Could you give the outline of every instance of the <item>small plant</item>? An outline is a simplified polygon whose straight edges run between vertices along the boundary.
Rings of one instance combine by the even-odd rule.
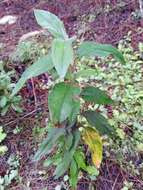
[[[131,190],[132,189],[133,190],[133,183],[132,182],[124,181],[124,187],[120,190]]]
[[[6,138],[6,133],[4,133],[3,128],[4,127],[0,126],[0,155],[3,155],[7,150],[7,146],[3,145],[1,145],[2,141]]]
[[[0,71],[0,113],[3,117],[9,109],[9,108],[13,108],[16,111],[20,112],[22,111],[20,107],[19,106],[19,105],[21,98],[20,96],[14,96],[12,97],[10,96],[13,88],[14,87],[14,83],[11,82],[11,76],[14,74],[13,71],[5,72],[3,68],[1,68]]]
[[[20,42],[17,47],[15,51],[12,55],[12,60],[15,61],[19,61],[24,62],[29,61],[35,52],[34,52],[36,48],[34,45],[36,45],[30,41],[23,41],[25,42]]]
[[[9,166],[9,168],[6,173],[3,177],[1,175],[0,178],[0,190],[4,190],[8,188],[8,187],[12,182],[13,180],[17,180],[19,179],[18,172],[19,164],[19,160],[18,156],[14,155],[11,155],[8,160],[7,163]]]
[[[114,134],[114,128],[109,125],[105,117],[98,112],[98,110],[93,109],[93,105],[101,105],[112,104],[113,102],[105,92],[96,87],[87,85],[86,83],[80,83],[78,79],[81,77],[87,77],[96,73],[94,69],[78,70],[76,68],[77,60],[84,56],[87,57],[93,57],[97,56],[101,57],[105,57],[112,55],[119,61],[123,63],[125,62],[121,53],[115,48],[109,45],[98,44],[94,42],[83,42],[75,53],[75,60],[72,44],[75,40],[75,37],[69,38],[62,22],[57,16],[49,12],[41,10],[35,10],[34,12],[38,24],[49,31],[54,37],[49,54],[42,57],[35,63],[28,68],[22,75],[12,92],[12,97],[22,88],[26,81],[32,77],[34,77],[46,72],[50,73],[52,75],[56,76],[54,83],[51,87],[48,98],[48,104],[50,116],[50,126],[48,130],[48,136],[41,145],[34,158],[36,161],[45,155],[53,154],[44,163],[45,167],[52,164],[56,166],[56,169],[54,173],[55,179],[56,179],[68,172],[70,185],[75,189],[78,179],[79,171],[85,171],[91,176],[97,176],[102,159],[103,146],[102,139],[102,135],[110,135]],[[91,153],[91,159],[85,149],[84,143],[88,147]]]
[[[20,62],[25,63],[31,62],[32,60],[36,60],[38,59],[36,58],[41,56],[47,51],[48,47],[47,47],[48,42],[47,44],[46,42],[42,43],[38,42],[39,41],[33,40],[31,39],[30,41],[24,40],[26,41],[19,42],[19,44],[17,46],[16,50],[12,53],[11,57],[12,61],[16,61]],[[45,43],[46,44],[47,46],[45,47]]]

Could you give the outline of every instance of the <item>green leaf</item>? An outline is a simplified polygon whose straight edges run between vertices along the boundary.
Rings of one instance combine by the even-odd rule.
[[[1,115],[4,116],[7,112],[9,109],[9,105],[6,105],[1,111]]]
[[[43,163],[43,166],[46,167],[48,167],[52,165],[56,166],[61,162],[62,158],[62,153],[60,152],[56,152],[55,154],[51,156],[51,155],[48,156],[48,160],[47,158]]]
[[[55,39],[52,44],[52,60],[56,70],[58,74],[61,78],[64,78],[67,72],[69,65],[73,63],[73,53],[72,44],[70,40]]]
[[[96,176],[100,175],[99,174],[99,172],[95,166],[87,166],[87,168],[86,168],[89,175]]]
[[[16,104],[12,104],[11,107],[17,112],[22,113],[23,111],[21,107],[20,107]]]
[[[80,93],[80,88],[70,85],[72,84],[67,84],[63,82],[61,83],[56,84],[50,93],[48,98],[48,102],[50,114],[50,117],[53,122],[56,123],[60,122],[60,123],[64,121],[68,118],[71,118],[71,116],[73,112],[73,110],[77,110],[77,108],[79,105],[78,100],[77,102],[76,98]]]
[[[50,55],[46,55],[41,58],[39,58],[39,60],[30,66],[28,66],[30,67],[26,69],[19,80],[16,84],[15,88],[13,89],[11,97],[12,96],[13,96],[18,93],[18,92],[23,86],[27,80],[33,77],[35,77],[46,72],[51,70],[53,68],[52,59],[51,61],[51,57]]]
[[[78,166],[78,168],[80,168],[86,171],[86,166],[87,168],[85,161],[85,157],[83,152],[79,149],[79,150],[76,151],[74,155],[75,161],[77,162]]]
[[[6,132],[5,134],[1,125],[0,127],[0,144],[6,137]],[[1,146],[0,147],[0,155],[5,153],[8,149],[7,146],[3,146],[5,145]]]
[[[4,184],[7,186],[10,185],[13,179],[17,179],[15,178],[18,177],[18,169],[11,169],[11,171],[7,174],[4,176],[5,182]]]
[[[97,104],[101,104],[105,105],[107,104],[111,104],[114,102],[109,98],[110,97],[106,95],[106,93],[98,88],[94,87],[87,87],[83,88],[83,89],[80,95],[84,100],[89,102]]]
[[[100,134],[105,135],[112,135],[113,132],[114,134],[114,128],[108,124],[108,122],[106,118],[99,113],[95,111],[87,111],[83,113],[83,115],[86,119],[90,125],[94,126],[99,132]]]
[[[55,179],[57,179],[65,173],[68,169],[72,160],[73,160],[73,156],[75,152],[79,142],[80,138],[80,133],[78,130],[74,131],[73,137],[73,141],[72,145],[73,144],[71,148],[68,148],[70,149],[64,152],[64,156],[61,162],[57,167],[54,173],[55,177]]]
[[[70,149],[72,147],[73,141],[73,135],[74,134],[70,133],[66,135],[65,142],[67,149]]]
[[[0,144],[6,137],[6,133],[3,132],[3,129],[1,125],[0,128]]]
[[[70,183],[70,184],[72,188],[76,188],[76,187],[78,180],[78,175],[79,171],[78,173],[78,167],[76,161],[73,159],[70,166],[70,181],[69,179]]]
[[[80,111],[80,101],[77,102],[76,100],[74,103],[73,101],[71,113],[69,117],[70,124],[74,122],[76,119],[76,118]]]
[[[53,36],[57,38],[61,38],[66,39],[67,37],[67,35],[62,21],[55,15],[47,11],[37,9],[33,11],[35,12],[34,13],[38,24],[42,27],[46,29],[48,29],[48,30]]]
[[[56,145],[57,140],[63,135],[65,134],[65,129],[61,128],[51,128],[48,133],[48,136],[41,145],[39,149],[36,153],[33,159],[34,161],[38,161],[41,157],[42,156],[46,155],[44,154],[49,154],[49,153],[53,147],[55,145]]]
[[[1,100],[0,101],[0,106],[1,108],[5,107],[7,103],[7,99],[6,96],[2,96]]]
[[[83,42],[80,46],[78,50],[78,54],[81,58],[81,56],[86,56],[88,57],[93,56],[106,57],[110,55],[113,55],[116,59],[122,63],[125,63],[124,57],[123,57],[122,53],[119,52],[116,48],[111,45],[107,44],[98,44],[94,42],[86,41],[88,42]]]
[[[3,146],[5,145],[1,146],[0,147],[0,155],[2,155],[8,150],[7,146]]]
[[[76,74],[75,72],[75,77],[76,79],[81,78],[88,78],[92,76],[97,76],[98,73],[97,72],[95,69],[85,69],[87,70],[82,70],[77,72]]]
[[[61,163],[58,165],[54,173],[55,179],[57,179],[63,175],[68,169],[71,161],[72,159],[72,153],[68,151],[66,152],[65,153]]]
[[[76,132],[75,130],[73,135],[74,139],[73,137],[74,141],[72,148],[69,150],[73,153],[71,154],[74,155],[76,148],[80,140],[80,133],[77,128]]]
[[[44,167],[48,167],[53,164],[53,159],[49,159],[51,158],[47,159],[46,159],[43,164]]]

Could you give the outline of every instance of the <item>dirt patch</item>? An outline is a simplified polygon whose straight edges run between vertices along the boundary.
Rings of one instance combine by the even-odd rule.
[[[39,0],[10,0],[3,0],[0,4],[0,17],[7,15],[16,15],[18,18],[16,23],[11,25],[0,26],[0,42],[4,44],[3,50],[0,54],[1,56],[8,55],[13,49],[18,42],[21,36],[27,33],[41,28],[37,24],[34,17],[33,10],[37,8],[47,10],[52,12],[59,16],[63,20],[66,27],[70,35],[78,35],[78,31],[83,27],[82,36],[87,39],[92,39],[99,42],[104,43],[111,43],[116,45],[120,39],[122,39],[124,35],[126,35],[128,31],[132,30],[132,42],[134,46],[137,46],[138,41],[142,41],[143,37],[143,33],[137,31],[138,27],[142,27],[142,23],[141,19],[137,19],[132,16],[132,13],[136,11],[139,6],[136,0],[128,1],[129,0],[124,1],[112,0],[107,1],[103,0],[92,0],[88,1],[78,0],[62,0],[51,1]],[[87,30],[83,26],[83,17],[89,16],[94,16],[93,20],[89,22],[85,20],[87,24]]]

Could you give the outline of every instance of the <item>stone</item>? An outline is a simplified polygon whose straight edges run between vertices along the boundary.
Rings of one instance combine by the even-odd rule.
[[[2,16],[4,17],[0,18],[0,25],[10,24],[14,24],[16,22],[17,18],[16,16],[9,15],[5,15],[7,16]]]

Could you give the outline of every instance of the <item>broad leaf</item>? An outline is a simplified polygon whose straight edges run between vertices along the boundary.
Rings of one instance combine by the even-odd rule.
[[[55,39],[52,44],[52,60],[56,70],[58,74],[61,78],[64,78],[67,72],[69,65],[73,63],[73,53],[72,44],[70,40]]]
[[[90,127],[85,127],[87,128],[84,128],[82,135],[83,139],[85,143],[86,144],[87,144],[91,152],[92,160],[94,164],[97,168],[99,168],[102,160],[102,156],[103,148],[102,141],[100,136],[95,129],[94,129]]]
[[[99,174],[99,172],[95,166],[87,166],[86,171],[87,169],[88,174],[92,175],[93,176],[98,176]]]
[[[88,78],[92,76],[97,76],[98,73],[97,72],[95,69],[85,69],[87,70],[82,70],[77,72],[76,74],[75,72],[75,77],[76,79],[81,78]]]
[[[72,124],[76,119],[76,118],[80,111],[80,101],[73,101],[72,108],[69,118],[69,122],[71,122],[68,124]]]
[[[53,36],[57,38],[61,38],[66,39],[67,37],[67,35],[62,21],[55,15],[47,11],[37,9],[33,11],[35,12],[34,13],[38,24],[42,27],[46,29],[48,29],[48,30]]]
[[[56,166],[61,162],[62,158],[62,153],[60,152],[56,152],[55,154],[51,156],[50,154],[47,159],[43,162],[43,166],[46,167],[48,167],[52,165]],[[58,143],[57,146],[59,145]]]
[[[53,68],[52,59],[51,61],[51,57],[52,56],[48,55],[43,56],[45,57],[39,58],[39,60],[30,66],[28,66],[30,67],[26,69],[19,80],[16,84],[15,88],[13,89],[11,97],[12,96],[13,96],[18,93],[18,92],[23,86],[27,80],[33,77],[35,77],[46,72],[51,70]]]
[[[98,88],[94,87],[87,87],[83,88],[83,89],[80,95],[81,95],[82,98],[86,101],[97,104],[102,104],[104,105],[113,103],[113,102],[106,93]]]
[[[51,128],[48,133],[48,137],[44,140],[39,149],[36,153],[34,157],[34,161],[38,161],[40,158],[46,154],[50,154],[49,153],[53,147],[53,145],[54,147],[57,141],[61,136],[65,135],[65,129],[61,128]]]
[[[73,138],[74,136],[73,140],[74,139],[72,148],[70,150],[72,153],[73,156],[80,140],[80,131],[79,133],[78,128],[75,132],[74,130]]]
[[[77,184],[78,180],[78,175],[79,171],[78,173],[78,167],[76,161],[73,159],[70,166],[70,175],[69,173],[70,177],[70,181],[69,179],[70,183],[71,187],[72,185],[72,188],[75,188]]]
[[[72,133],[71,132],[67,134],[65,138],[65,143],[66,149],[70,150],[71,146],[72,147],[74,139],[72,138],[74,138]]]
[[[0,100],[0,107],[2,108],[6,106],[7,102],[8,101],[6,96],[2,96]]]
[[[108,122],[106,118],[99,113],[95,111],[87,111],[83,113],[83,115],[86,119],[90,125],[94,126],[99,132],[100,134],[105,135],[112,135],[113,132],[114,134],[114,128],[108,124]]]
[[[94,42],[86,41],[88,42],[83,42],[80,46],[78,50],[79,57],[80,56],[86,56],[88,57],[93,56],[106,57],[110,55],[113,55],[116,59],[122,63],[125,63],[124,57],[123,57],[122,53],[119,52],[116,48],[111,45],[107,44],[98,44]]]
[[[50,117],[53,122],[56,123],[60,122],[60,123],[66,120],[67,119],[71,120],[70,119],[75,117],[75,116],[73,117],[73,111],[76,110],[76,114],[78,114],[79,107],[80,105],[78,101],[76,98],[80,93],[80,88],[79,88],[75,86],[70,85],[72,84],[67,84],[63,82],[61,83],[56,84],[50,93],[48,98],[48,102],[50,114]]]
[[[80,168],[86,171],[86,166],[87,168],[86,164],[85,157],[84,153],[80,150],[77,150],[74,155],[75,161],[77,162],[78,166],[78,168]]]
[[[70,165],[72,158],[72,153],[70,151],[66,151],[68,152],[65,152],[64,156],[61,162],[62,163],[59,163],[54,173],[55,179],[57,179],[63,175],[68,169]]]
[[[80,139],[80,132],[77,130],[76,130],[73,135],[73,141],[71,149],[70,147],[65,153],[64,151],[64,156],[60,164],[59,163],[54,173],[55,177],[55,179],[57,179],[61,176],[67,171],[69,167],[71,162],[72,162],[74,153],[75,153],[77,147]]]

